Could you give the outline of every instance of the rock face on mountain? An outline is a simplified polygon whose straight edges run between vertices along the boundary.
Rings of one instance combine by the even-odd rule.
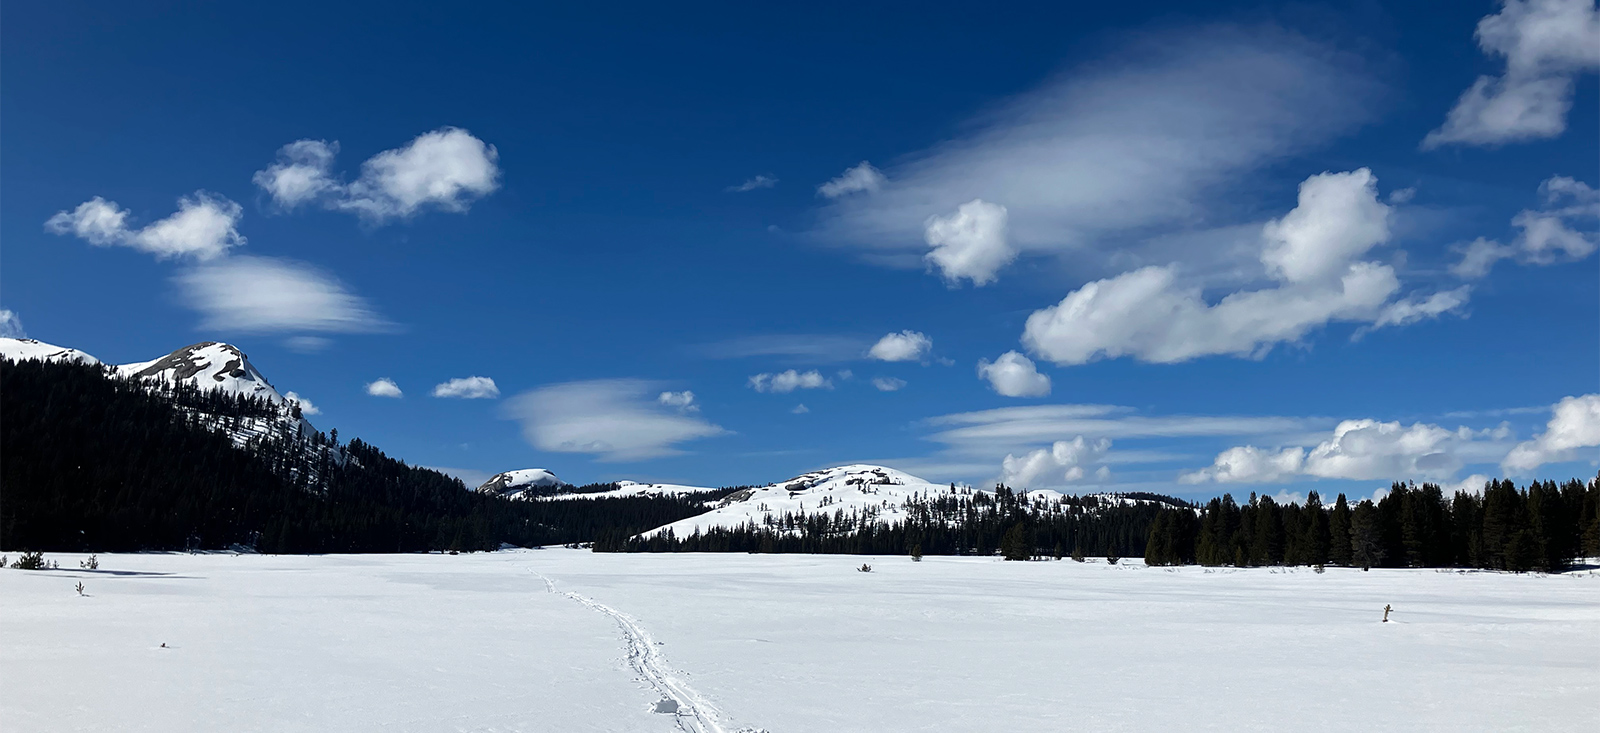
[[[554,473],[542,468],[529,468],[503,472],[495,475],[478,487],[476,492],[512,499],[530,499],[537,495],[551,493],[547,490],[563,484]]]

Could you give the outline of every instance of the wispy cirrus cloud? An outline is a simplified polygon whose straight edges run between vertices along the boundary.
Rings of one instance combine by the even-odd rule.
[[[792,361],[816,364],[838,363],[858,359],[870,343],[867,339],[854,336],[831,334],[763,334],[736,338],[690,347],[691,352],[704,357],[716,359],[731,359],[761,357],[774,357]]]
[[[659,383],[636,379],[611,379],[573,382],[545,386],[507,400],[505,415],[521,423],[524,437],[534,447],[544,451],[592,454],[606,461],[631,461],[681,453],[678,444],[729,432],[702,418],[675,409],[659,400]]]
[[[927,253],[947,275],[986,283],[1014,252],[1069,256],[1098,271],[1113,261],[1151,260],[1152,234],[1191,227],[1251,171],[1334,138],[1371,118],[1385,91],[1356,57],[1275,27],[1214,25],[1132,36],[1119,52],[1060,76],[980,117],[963,135],[908,156],[864,185],[829,189],[864,193],[832,197],[822,211],[819,237],[879,254],[904,253],[912,262]],[[1004,236],[953,237],[964,229],[942,226],[936,238],[927,238],[930,225],[977,200],[1005,209]],[[972,228],[981,234],[998,228]]]
[[[281,332],[285,331],[358,333],[392,331],[395,326],[377,314],[364,299],[352,293],[336,278],[309,264],[286,259],[235,255],[185,269],[175,277],[183,302],[202,314],[201,328],[246,333]]]
[[[775,176],[764,174],[760,174],[752,177],[739,184],[727,187],[724,191],[734,193],[741,193],[761,189],[771,188],[777,185],[779,181]]]

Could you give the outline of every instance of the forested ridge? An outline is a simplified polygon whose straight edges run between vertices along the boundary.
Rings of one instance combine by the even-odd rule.
[[[1534,570],[1561,571],[1577,558],[1600,556],[1600,479],[1532,482],[1520,490],[1511,480],[1490,480],[1480,495],[1459,490],[1448,498],[1437,484],[1394,483],[1388,493],[1376,502],[1366,498],[1352,506],[1341,493],[1330,508],[1312,491],[1304,503],[1279,504],[1270,497],[1252,496],[1241,506],[1229,495],[1211,500],[1198,511],[1163,511],[1154,519],[1144,556],[1149,565],[1201,564],[1210,566],[1329,565],[1364,567],[1463,567],[1518,571]]]
[[[283,426],[236,444],[229,434],[242,420],[273,420],[279,409],[262,400],[184,387],[156,387],[120,379],[101,366],[0,360],[0,550],[103,551],[246,548],[275,553],[366,552],[496,549],[503,543],[525,546],[585,542],[608,530],[635,533],[702,512],[704,501],[723,492],[692,497],[654,496],[542,502],[512,501],[470,492],[459,480],[432,470],[408,465],[357,439],[339,446],[336,434],[305,433],[298,420],[275,421]],[[615,485],[597,485],[579,490],[600,492]]]

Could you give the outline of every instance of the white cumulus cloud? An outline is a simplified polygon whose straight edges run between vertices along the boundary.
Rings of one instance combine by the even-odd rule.
[[[889,392],[898,391],[907,385],[906,381],[902,379],[890,377],[876,377],[871,380],[873,385],[878,391]]]
[[[826,198],[833,199],[859,192],[874,192],[880,189],[886,181],[885,176],[867,161],[862,162],[846,170],[839,176],[819,186],[818,194]]]
[[[1449,111],[1443,125],[1426,136],[1421,146],[1426,150],[1447,144],[1492,145],[1555,137],[1564,132],[1578,74],[1600,69],[1600,15],[1593,0],[1506,0],[1500,12],[1480,19],[1475,35],[1479,46],[1486,55],[1505,57],[1505,70],[1498,76],[1480,76]]]
[[[1316,174],[1301,184],[1297,208],[1263,227],[1261,261],[1276,287],[1230,293],[1213,305],[1204,301],[1199,285],[1182,282],[1179,265],[1151,266],[1085,284],[1055,306],[1036,311],[1027,320],[1022,340],[1030,351],[1057,364],[1081,364],[1100,358],[1130,356],[1147,362],[1174,363],[1210,355],[1261,356],[1278,343],[1296,341],[1332,320],[1364,323],[1374,327],[1397,325],[1437,315],[1465,304],[1467,290],[1394,302],[1402,286],[1391,266],[1357,259],[1389,238],[1389,207],[1378,200],[1376,179],[1367,168],[1351,172]]]
[[[962,279],[969,279],[975,287],[996,281],[998,271],[1017,257],[1017,250],[1007,242],[1007,207],[977,199],[959,205],[954,214],[930,217],[926,223],[924,237],[931,250],[924,256],[929,265],[938,268],[947,282],[954,286]]]
[[[342,192],[343,186],[332,174],[332,165],[339,147],[337,142],[305,139],[284,146],[277,152],[277,161],[265,169],[255,173],[252,180],[259,187],[268,193],[278,206],[288,210],[326,195]]]
[[[806,414],[810,412],[810,410],[805,404],[801,403],[796,405],[790,412],[793,414]]]
[[[314,405],[310,400],[303,397],[293,391],[288,391],[283,395],[288,401],[298,404],[303,415],[316,415],[321,414],[321,410]]]
[[[631,461],[679,453],[678,444],[692,440],[724,434],[726,430],[701,418],[685,414],[661,403],[652,393],[659,389],[654,382],[634,379],[615,379],[573,382],[546,386],[514,397],[506,403],[507,416],[520,421],[525,439],[534,447],[545,451],[593,454],[606,461]]]
[[[660,393],[657,400],[660,404],[677,409],[684,412],[697,412],[701,409],[696,403],[696,395],[691,391],[686,390],[682,391],[664,391]]]
[[[365,390],[368,395],[380,397],[395,398],[399,398],[403,396],[402,392],[395,381],[389,378],[385,377],[366,384]]]
[[[1002,462],[1002,470],[998,482],[1014,488],[1035,488],[1053,486],[1083,480],[1086,467],[1102,459],[1110,448],[1111,441],[1103,438],[1091,441],[1080,435],[1071,441],[1057,441],[1048,449],[1038,449],[1021,456],[1007,454]],[[1109,477],[1109,470],[1096,471],[1097,478]]]
[[[872,346],[868,352],[869,357],[878,360],[890,362],[917,361],[924,359],[931,350],[932,340],[923,333],[909,330],[886,334]]]
[[[1520,233],[1510,246],[1482,237],[1456,249],[1462,258],[1450,267],[1451,273],[1464,279],[1478,279],[1487,275],[1498,260],[1515,258],[1523,264],[1544,265],[1584,259],[1600,247],[1600,236],[1596,233],[1593,220],[1600,215],[1600,193],[1583,182],[1566,176],[1554,176],[1540,183],[1539,192],[1544,205],[1538,209],[1524,209],[1511,220]]]
[[[154,255],[159,259],[185,257],[206,260],[221,256],[231,248],[245,244],[245,238],[236,230],[243,208],[226,198],[200,191],[191,196],[180,198],[178,212],[137,230],[129,227],[130,212],[98,196],[69,211],[58,212],[45,223],[46,229],[52,233],[76,236],[96,246],[125,246]]]
[[[1511,473],[1526,474],[1544,464],[1582,459],[1595,461],[1600,457],[1600,420],[1600,393],[1566,397],[1554,406],[1553,415],[1543,433],[1514,447],[1501,463],[1503,469]]]
[[[453,378],[443,383],[436,385],[432,392],[432,396],[443,398],[482,399],[498,398],[500,393],[498,387],[491,378],[476,376],[470,376],[465,378]]]
[[[758,392],[789,393],[799,389],[833,389],[832,381],[824,377],[816,370],[801,372],[792,369],[777,373],[762,373],[749,377],[748,385]]]
[[[498,150],[462,129],[446,127],[422,134],[403,147],[380,152],[362,163],[360,178],[346,185],[331,170],[338,147],[337,141],[300,140],[280,148],[277,161],[252,178],[280,206],[287,209],[315,201],[328,208],[355,213],[373,223],[408,217],[428,208],[451,212],[465,212],[473,201],[495,191],[499,185]]]
[[[993,362],[981,358],[978,363],[977,370],[979,377],[986,380],[997,393],[1009,397],[1039,397],[1048,395],[1051,390],[1051,382],[1049,377],[1038,372],[1034,363],[1019,352],[1008,351]]]
[[[391,329],[392,325],[373,312],[363,299],[351,293],[335,278],[309,265],[286,259],[242,256],[225,258],[187,269],[175,278],[185,302],[203,315],[201,328],[240,332],[309,331],[327,332],[377,332]]]
[[[1241,483],[1280,482],[1299,477],[1366,480],[1447,479],[1454,476],[1470,458],[1473,462],[1491,453],[1509,437],[1508,427],[1476,431],[1464,427],[1453,430],[1421,422],[1406,426],[1398,422],[1382,422],[1372,419],[1342,420],[1327,439],[1310,448],[1292,446],[1274,450],[1247,445],[1230,448],[1217,455],[1212,466],[1179,476],[1182,483]]]

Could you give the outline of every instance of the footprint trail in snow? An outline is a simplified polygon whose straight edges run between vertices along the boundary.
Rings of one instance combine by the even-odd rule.
[[[718,722],[720,711],[684,681],[678,672],[668,664],[660,646],[642,625],[630,616],[576,592],[564,592],[563,595],[613,619],[623,632],[627,645],[627,659],[630,666],[663,697],[655,709],[660,712],[672,712],[679,728],[689,733],[728,733]],[[548,593],[559,593],[551,579],[535,571],[531,571],[543,580]],[[742,728],[735,733],[757,733],[760,729]]]

